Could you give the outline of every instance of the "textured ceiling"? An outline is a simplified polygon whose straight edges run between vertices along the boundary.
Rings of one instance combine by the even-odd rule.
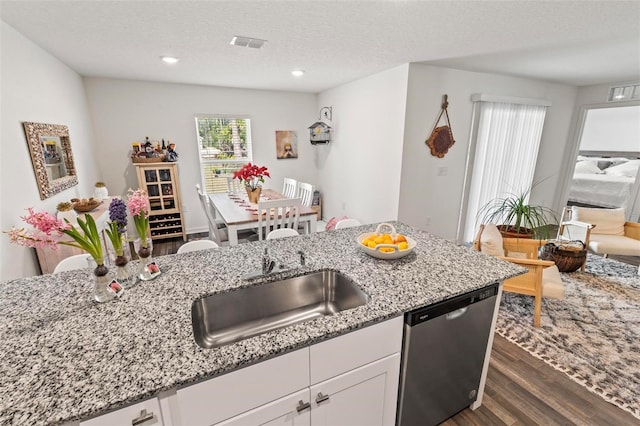
[[[640,79],[640,1],[632,1],[226,1],[15,1],[1,0],[0,18],[82,75],[249,88],[318,92],[408,62],[421,62],[463,69],[521,76],[576,85]],[[234,34],[269,40],[261,50],[232,46],[228,43]],[[158,59],[163,54],[182,58],[178,65],[167,66]],[[295,67],[307,70],[303,78],[293,78],[290,73]]]

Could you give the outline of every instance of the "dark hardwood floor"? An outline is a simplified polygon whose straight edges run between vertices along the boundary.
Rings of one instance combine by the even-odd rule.
[[[445,422],[444,426],[491,425],[640,425],[640,421],[628,413],[609,403],[573,381],[563,373],[556,370],[497,334],[494,341],[483,402],[482,406],[476,410],[465,409]],[[180,239],[154,241],[154,255],[158,256],[175,253],[184,242]],[[640,262],[638,257],[611,256],[618,260],[636,265]],[[207,233],[190,235],[189,240],[207,238]]]
[[[563,373],[554,369],[501,336],[495,335],[483,402],[482,406],[474,411],[467,408],[442,424],[446,426],[466,425],[640,425],[640,421],[625,411],[609,403],[573,381]]]

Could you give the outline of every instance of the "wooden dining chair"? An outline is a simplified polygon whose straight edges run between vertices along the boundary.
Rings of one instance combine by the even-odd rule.
[[[57,273],[65,271],[75,270],[80,269],[89,268],[88,260],[92,257],[85,253],[83,254],[79,254],[68,257],[60,261],[56,266],[53,273]]]
[[[227,186],[228,192],[237,193],[241,193],[245,190],[244,189],[240,180],[239,179],[235,179],[232,177],[227,177]]]
[[[301,199],[301,204],[304,206],[309,207],[312,205],[314,189],[313,185],[306,183],[302,182],[298,182],[297,197]]]
[[[294,179],[288,178],[284,178],[284,184],[282,194],[287,198],[294,198],[296,195],[298,182]]]
[[[191,241],[184,244],[179,247],[177,251],[178,254],[215,248],[219,248],[218,244],[213,241],[209,240],[197,240],[195,241]]]
[[[266,236],[266,240],[278,239],[283,238],[295,236],[298,236],[299,234],[297,230],[290,228],[283,228],[279,229],[276,229],[272,231]]]
[[[301,201],[298,197],[294,199],[282,199],[278,200],[262,201],[258,203],[258,232],[259,240],[263,240],[273,230],[286,228],[297,229],[300,215]]]

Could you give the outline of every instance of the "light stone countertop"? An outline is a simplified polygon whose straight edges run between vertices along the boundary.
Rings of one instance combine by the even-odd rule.
[[[376,224],[313,234],[156,258],[163,274],[152,281],[142,282],[125,292],[120,300],[103,304],[92,303],[93,278],[89,269],[8,281],[0,284],[0,424],[53,424],[87,418],[146,399],[166,390],[187,385],[369,325],[522,273],[525,269],[393,221],[398,231],[418,241],[414,252],[404,258],[390,261],[375,259],[362,252],[355,241],[357,234],[375,231]],[[260,267],[264,247],[268,247],[270,256],[290,266],[300,265],[297,251],[304,250],[307,265],[270,276],[269,281],[323,269],[336,269],[356,282],[372,298],[368,304],[330,316],[315,319],[214,349],[204,349],[195,344],[191,323],[191,305],[194,300],[213,293],[256,284],[265,280],[242,281],[241,276]]]

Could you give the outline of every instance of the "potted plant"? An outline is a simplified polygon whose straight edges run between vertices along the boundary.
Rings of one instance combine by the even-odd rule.
[[[251,203],[258,203],[262,185],[265,181],[265,177],[270,177],[267,167],[261,167],[247,162],[242,168],[235,172],[233,178],[235,179],[239,179],[244,185]]]
[[[504,237],[517,238],[525,238],[548,239],[550,234],[549,225],[558,223],[554,212],[549,208],[539,205],[533,205],[528,203],[528,199],[532,188],[530,188],[518,194],[509,194],[492,200],[479,209],[477,217],[479,223],[495,223]]]

